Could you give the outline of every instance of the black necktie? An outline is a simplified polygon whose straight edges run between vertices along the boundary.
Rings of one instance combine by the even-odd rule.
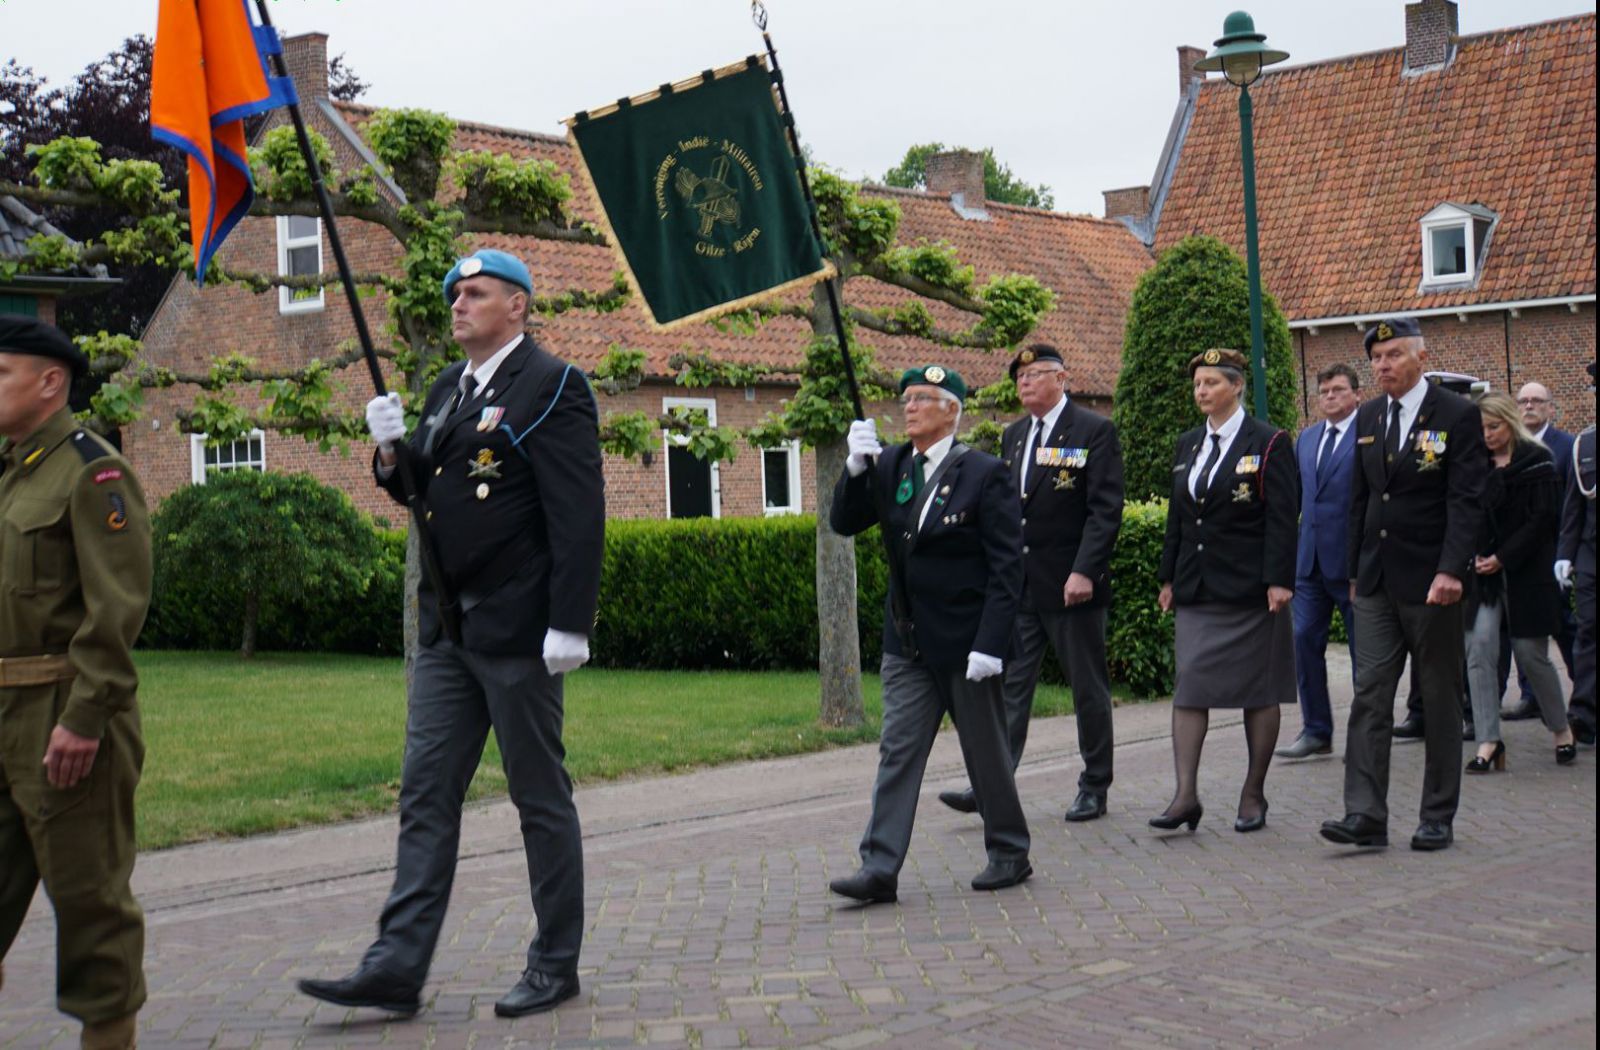
[[[1391,470],[1400,451],[1401,432],[1401,402],[1397,400],[1391,400],[1390,417],[1387,432],[1385,436],[1385,470]]]
[[[1324,481],[1325,469],[1330,458],[1330,454],[1339,433],[1338,428],[1328,424],[1325,430],[1324,438],[1320,447],[1315,469],[1315,478],[1319,485]]]
[[[925,485],[925,466],[927,462],[927,456],[918,452],[914,457],[914,467],[912,477],[912,492],[913,498],[920,494]]]
[[[1193,495],[1197,503],[1204,500],[1209,492],[1211,475],[1220,460],[1220,434],[1213,433],[1210,437],[1212,444],[1211,450],[1204,464],[1200,475],[1196,482]]]
[[[1044,419],[1034,419],[1034,431],[1027,452],[1027,463],[1023,476],[1026,485],[1032,481],[1034,469],[1038,468],[1037,450],[1042,447],[1047,437]]]

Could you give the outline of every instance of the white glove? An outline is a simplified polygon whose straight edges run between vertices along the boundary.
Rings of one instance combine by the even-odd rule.
[[[386,452],[392,451],[393,445],[405,437],[404,411],[398,392],[391,392],[385,396],[373,398],[366,406],[366,419],[371,438]]]
[[[549,628],[545,637],[542,656],[550,675],[563,674],[574,670],[586,662],[590,655],[587,637],[582,634]]]
[[[966,676],[967,680],[977,682],[1000,674],[1003,669],[1003,663],[1000,658],[973,651],[968,653],[968,660]]]
[[[849,452],[846,462],[847,471],[851,477],[860,476],[867,468],[867,462],[869,458],[878,456],[882,451],[882,446],[876,434],[875,420],[857,420],[851,423],[847,437],[847,445]]]
[[[1553,570],[1555,579],[1563,589],[1569,589],[1572,585],[1573,561],[1566,559],[1560,559],[1554,562]]]

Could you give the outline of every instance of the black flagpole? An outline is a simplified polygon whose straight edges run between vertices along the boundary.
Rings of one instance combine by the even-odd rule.
[[[306,163],[327,237],[338,268],[358,337],[377,395],[386,396],[388,392],[359,299],[355,282],[337,229],[331,201],[298,103],[292,100],[287,105],[296,133],[300,151]],[[427,524],[426,509],[418,491],[408,444],[401,440],[393,446],[404,496],[417,537],[423,568],[433,587],[438,603],[441,625],[452,642],[461,644],[461,611],[454,594],[448,589],[438,560],[433,538]],[[289,73],[280,48],[271,56],[277,76],[288,79]],[[272,25],[266,0],[255,0],[262,26],[271,31]]]
[[[826,258],[826,247],[817,207],[811,188],[792,110],[775,48],[767,27],[767,12],[761,0],[752,0],[751,9],[753,21],[762,34],[770,65],[770,76],[777,89],[797,175],[807,203],[811,228],[821,254]],[[898,542],[888,521],[887,508],[880,485],[871,483],[870,487],[891,578],[890,599],[895,628],[907,658],[915,658],[918,654],[906,585],[904,566],[898,556]],[[866,419],[834,277],[823,281],[838,342],[855,418]]]

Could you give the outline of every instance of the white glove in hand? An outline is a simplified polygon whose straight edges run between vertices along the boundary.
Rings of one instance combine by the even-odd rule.
[[[973,651],[968,654],[966,678],[970,681],[977,682],[1000,674],[1003,669],[1003,663],[1000,658]]]
[[[586,662],[590,655],[587,637],[582,634],[549,628],[545,637],[542,656],[550,675],[563,674],[574,670]]]
[[[1572,586],[1573,562],[1567,559],[1561,559],[1554,562],[1553,570],[1556,581],[1564,590]]]
[[[876,434],[875,420],[858,420],[851,423],[847,437],[848,456],[846,462],[847,471],[851,477],[860,476],[867,468],[867,462],[869,458],[878,456],[882,451],[882,446]]]
[[[366,405],[366,420],[371,437],[385,452],[392,451],[394,443],[403,439],[405,435],[404,411],[398,392],[392,392],[384,396],[374,398]]]

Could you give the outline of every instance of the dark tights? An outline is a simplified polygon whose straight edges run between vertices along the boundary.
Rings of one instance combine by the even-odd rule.
[[[1209,723],[1209,714],[1206,709],[1172,707],[1172,734],[1177,788],[1166,812],[1171,817],[1190,810],[1198,803],[1197,780],[1200,758]],[[1280,709],[1277,704],[1243,711],[1249,764],[1239,803],[1238,816],[1244,819],[1259,816],[1265,806],[1264,783],[1280,730]]]

